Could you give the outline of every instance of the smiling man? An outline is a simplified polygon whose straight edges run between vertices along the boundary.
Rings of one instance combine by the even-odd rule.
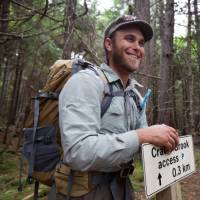
[[[64,187],[64,193],[56,184],[56,197],[51,199],[98,200],[134,200],[134,195],[129,178],[134,169],[132,165],[134,155],[138,150],[141,144],[148,142],[155,145],[164,147],[166,152],[171,152],[178,144],[178,134],[175,129],[166,125],[156,125],[148,127],[146,120],[145,109],[140,106],[140,102],[142,98],[136,87],[141,85],[133,79],[129,78],[130,74],[139,68],[141,61],[144,56],[144,44],[153,37],[153,32],[151,26],[146,22],[129,15],[124,15],[111,23],[105,31],[104,42],[104,47],[106,54],[106,63],[101,64],[100,69],[92,70],[83,70],[73,75],[64,87],[59,97],[59,105],[61,140],[64,152],[63,163],[62,165],[68,168],[60,167],[61,174],[65,174],[67,186]],[[107,107],[105,113],[101,114],[104,107]]]
[[[144,56],[144,45],[145,41],[141,31],[136,28],[132,28],[128,25],[126,25],[123,29],[116,32],[114,37],[106,37],[104,43],[109,59],[108,60],[110,66],[120,77],[122,81],[126,81],[122,83],[126,83],[128,80],[129,74],[138,69],[142,59]]]

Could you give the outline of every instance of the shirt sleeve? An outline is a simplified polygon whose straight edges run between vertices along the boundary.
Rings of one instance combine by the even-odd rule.
[[[85,171],[89,170],[109,172],[121,169],[121,164],[125,163],[131,160],[134,153],[139,149],[139,142],[137,134],[135,131],[131,131],[119,134],[114,133],[112,134],[104,134],[100,133],[101,115],[101,103],[103,96],[104,88],[104,84],[102,80],[90,70],[84,70],[72,76],[64,87],[59,97],[59,118],[62,144],[64,152],[64,162],[70,165],[75,170]]]

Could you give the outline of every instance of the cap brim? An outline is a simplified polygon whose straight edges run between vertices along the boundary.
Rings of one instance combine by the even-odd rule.
[[[144,36],[144,40],[147,41],[149,41],[153,36],[153,30],[151,26],[146,22],[141,20],[137,20],[133,21],[129,21],[118,24],[114,29],[110,31],[110,35],[111,34],[118,30],[118,29],[128,25],[139,28],[139,29],[143,35]]]

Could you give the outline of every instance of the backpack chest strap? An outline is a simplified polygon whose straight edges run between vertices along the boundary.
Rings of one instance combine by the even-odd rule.
[[[53,92],[47,91],[49,92],[38,92],[34,98],[34,99],[45,98],[45,99],[58,100],[59,92]]]
[[[113,91],[113,87],[112,83],[107,83],[109,90],[110,91],[106,93],[102,101],[101,106],[101,117],[103,117],[103,116],[106,112],[110,106],[110,105],[112,101],[113,97],[118,97],[120,96],[125,98],[123,99],[126,99],[130,97],[132,97],[136,105],[138,110],[140,111],[141,110],[140,106],[140,102],[139,98],[132,90],[124,91],[123,90]]]

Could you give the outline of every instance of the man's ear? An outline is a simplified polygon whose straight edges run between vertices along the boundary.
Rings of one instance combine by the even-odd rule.
[[[111,38],[107,38],[104,40],[104,44],[105,48],[108,52],[112,51],[112,42]]]

